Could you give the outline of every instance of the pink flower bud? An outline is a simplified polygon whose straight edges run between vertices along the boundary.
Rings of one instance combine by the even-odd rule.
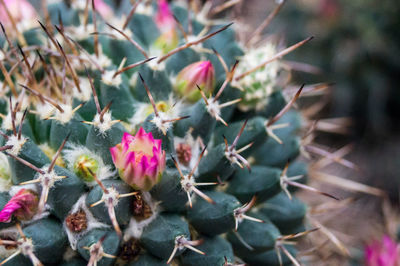
[[[154,139],[151,132],[147,134],[141,127],[135,136],[125,133],[123,134],[122,142],[111,148],[110,150],[114,164],[118,170],[120,176],[124,181],[135,189],[145,191],[149,190],[161,180],[162,174],[165,168],[166,159],[165,151],[163,151],[161,147],[162,141],[158,139]]]
[[[212,93],[214,89],[215,83],[215,74],[213,66],[210,61],[200,61],[191,64],[183,69],[177,76],[175,86],[175,90],[180,96],[184,97],[193,102],[198,100],[202,97],[197,87],[197,85],[207,94]]]
[[[31,219],[34,215],[37,209],[38,205],[38,198],[36,194],[32,191],[24,189],[21,189],[10,199],[0,212],[0,222],[10,222],[12,215],[21,220],[27,220]]]
[[[376,241],[366,247],[365,252],[365,260],[366,266],[395,266],[400,265],[400,245],[394,241],[388,236],[384,236],[382,241]]]
[[[34,8],[29,2],[28,0],[4,0],[4,2],[16,23],[24,21],[32,21],[38,18],[37,13]],[[11,22],[7,13],[3,6],[4,5],[0,5],[0,20],[6,27],[11,26]]]

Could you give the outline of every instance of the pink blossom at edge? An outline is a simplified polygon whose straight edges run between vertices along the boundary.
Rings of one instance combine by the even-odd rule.
[[[94,2],[96,11],[105,19],[111,19],[113,15],[113,11],[110,6],[106,4],[103,0],[95,0]]]
[[[36,11],[32,5],[30,4],[28,0],[4,0],[4,2],[16,23],[20,22],[23,20],[35,20],[38,16]],[[4,9],[2,5],[0,5],[0,21],[6,26],[11,26],[11,22],[8,15],[7,14],[6,10]]]
[[[369,245],[365,249],[365,266],[396,266],[400,265],[400,244],[395,242],[388,236],[384,236],[381,241],[375,241]]]
[[[38,204],[38,200],[37,196],[28,190],[22,189],[17,192],[3,208],[0,212],[0,222],[10,222],[13,215],[20,219],[26,220],[31,218],[36,210]]]

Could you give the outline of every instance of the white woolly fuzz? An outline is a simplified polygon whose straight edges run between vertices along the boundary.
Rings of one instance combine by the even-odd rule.
[[[1,245],[0,248],[0,259],[3,260],[9,257],[14,254],[17,250],[16,248],[7,248],[3,245]]]
[[[81,60],[77,57],[71,57],[70,60],[71,65],[74,70],[75,68],[75,71],[83,71],[85,70],[85,66],[86,65],[82,64],[82,60]]]
[[[44,218],[48,217],[50,214],[49,209],[50,211],[50,207],[47,203],[45,206],[45,210],[47,210],[48,211],[44,211],[38,214],[35,214],[30,220],[24,221],[21,222],[23,226],[31,224],[35,222]]]
[[[118,205],[119,199],[119,192],[113,187],[109,187],[111,188],[107,188],[108,193],[104,193],[103,191],[102,200],[103,202],[104,200],[105,206],[109,206],[108,205],[110,202],[112,206],[114,206]]]
[[[73,91],[72,96],[73,94],[74,98],[78,99],[78,100],[86,102],[90,100],[92,95],[92,89],[89,80],[86,78],[81,78],[79,79],[80,93],[76,86],[73,87]]]
[[[4,153],[0,153],[0,192],[10,191],[9,190],[12,184],[11,183],[11,174],[9,165],[7,157]]]
[[[30,259],[33,265],[39,265],[41,264],[39,260],[35,257],[34,253],[33,253],[35,249],[32,239],[30,238],[22,237],[22,236],[17,240],[18,242],[18,247],[21,253],[22,254]]]
[[[209,114],[213,117],[219,117],[221,114],[221,108],[219,106],[219,102],[213,100],[215,99],[211,98],[208,101],[208,106],[207,104],[206,108]]]
[[[166,65],[165,62],[166,61],[163,61],[159,63],[157,59],[153,60],[152,60],[147,63],[148,66],[153,70],[157,71],[161,71],[165,70]]]
[[[135,127],[143,123],[149,114],[148,115],[149,104],[145,103],[135,103],[134,107],[135,111],[133,115],[129,120],[130,124]]]
[[[98,164],[98,169],[96,173],[98,179],[101,180],[109,178],[114,174],[110,167],[105,164],[100,156],[90,150],[84,146],[73,144],[68,143],[62,153],[68,169],[72,172],[75,172],[74,165],[78,158],[84,155],[88,156],[90,158],[94,159]],[[91,182],[85,182],[89,186],[93,186],[97,184],[95,180]]]
[[[15,225],[11,227],[7,228],[0,231],[0,238],[3,239],[8,239],[17,240],[19,235],[19,233]],[[7,258],[17,251],[17,249],[15,248],[6,249],[4,245],[0,245],[0,259],[2,260]]]
[[[121,75],[117,75],[116,77],[113,77],[116,72],[117,71],[111,70],[107,70],[103,73],[102,78],[102,82],[107,85],[112,86],[116,86],[118,89],[118,87],[122,82],[122,80]]]
[[[64,104],[60,104],[61,108],[65,111],[63,112],[61,112],[61,111],[57,109],[55,110],[54,119],[58,121],[63,124],[65,124],[67,123],[73,118],[74,114],[73,109],[71,105]]]
[[[95,31],[94,25],[92,24],[87,24],[86,26],[83,24],[79,24],[78,26],[70,27],[67,29],[71,31],[72,35],[76,41],[80,41],[89,38],[91,38],[91,35],[89,35]]]
[[[54,170],[54,169],[50,172],[48,172],[49,165],[46,165],[41,168],[45,173],[44,174],[38,173],[37,173],[35,177],[40,180],[40,184],[42,185],[42,188],[47,185],[49,189],[53,187],[55,182],[59,181],[61,178]]]
[[[99,54],[98,56],[94,55],[96,54],[90,55],[92,60],[96,62],[100,67],[105,68],[109,67],[112,63],[112,60],[106,55],[103,52],[102,46],[99,46]],[[93,69],[97,67],[93,64],[92,64],[89,66]]]
[[[114,27],[120,30],[122,30],[125,22],[126,20],[126,16],[122,15],[123,16],[113,16],[108,23]],[[126,40],[126,38],[121,34],[115,30],[110,27],[105,27],[104,29],[106,33],[112,34],[115,39]],[[123,29],[124,34],[131,38],[133,37],[133,34],[131,30],[130,30],[128,26],[124,31]],[[136,12],[134,13],[137,13],[137,9]]]
[[[167,131],[173,123],[162,123],[163,120],[168,120],[178,118],[185,107],[181,100],[176,100],[171,93],[167,101],[163,102],[166,106],[167,111],[163,112],[158,109],[159,118],[154,117],[153,122],[161,131],[165,130]],[[133,116],[129,119],[129,123],[134,127],[141,125],[146,119],[149,115],[153,113],[153,108],[151,103],[135,103],[133,108],[136,110]],[[156,106],[161,103],[157,101]]]
[[[0,178],[0,192],[6,192],[10,189],[11,185],[12,185],[11,180],[7,180],[2,178]]]
[[[152,5],[144,3],[140,3],[137,7],[136,11],[134,12],[137,14],[141,14],[151,16],[153,15],[153,10]]]
[[[161,112],[158,112],[159,116],[154,116],[154,117],[151,121],[159,130],[165,134],[169,130],[172,125],[172,123],[170,122],[164,122],[164,121],[169,119],[167,115],[165,113]]]
[[[152,215],[148,218],[144,220],[138,222],[134,217],[132,217],[128,226],[124,233],[123,240],[127,241],[131,238],[140,239],[141,236],[145,227],[146,227],[157,217],[159,212],[158,207],[159,203],[153,200],[149,192],[142,192],[142,196],[144,200],[149,206],[152,212]]]
[[[24,32],[26,31],[34,28],[37,27],[37,21],[34,19],[21,19],[16,25],[17,28],[19,32]]]
[[[157,57],[157,58],[146,63],[151,69],[161,71],[165,70],[166,65],[165,62],[167,60],[161,61],[163,62],[158,63],[158,58],[162,57],[164,55],[162,50],[157,47],[153,45],[151,45],[149,51],[150,49],[149,54],[151,54],[153,56]]]
[[[75,9],[82,10],[84,10],[86,6],[86,2],[88,1],[85,0],[76,0],[72,1],[71,7]]]
[[[46,102],[44,103],[39,103],[35,106],[36,112],[42,120],[45,119],[47,119],[53,115],[55,111],[55,107],[50,104]]]
[[[7,150],[7,152],[15,156],[18,156],[23,146],[27,140],[24,136],[21,136],[19,140],[18,137],[19,136],[11,135],[5,144],[7,147],[8,145],[12,146],[12,148]]]
[[[191,48],[192,49],[200,53],[205,51],[205,49],[203,47],[203,43],[197,43],[199,44],[192,45]],[[193,35],[188,35],[187,38],[188,38],[188,42],[194,42],[200,39],[202,37]],[[206,58],[204,57],[202,57],[201,60],[206,60]]]
[[[75,233],[69,230],[69,229],[66,225],[65,220],[63,223],[63,227],[67,235],[72,250],[76,250],[76,246],[79,239],[88,232],[93,229],[98,228],[107,228],[110,226],[97,221],[95,218],[92,214],[87,207],[85,203],[87,195],[86,193],[79,198],[77,202],[73,205],[69,214],[73,214],[76,213],[81,210],[85,212],[86,216],[87,224],[87,228],[81,232],[77,233]]]
[[[112,117],[111,112],[105,112],[103,116],[103,121],[100,121],[100,114],[97,113],[92,121],[93,125],[99,129],[100,133],[104,135],[108,129],[109,130],[116,122],[118,122],[117,120],[113,120]]]
[[[135,72],[131,77],[129,81],[129,85],[132,87],[136,87],[139,75],[138,76],[138,72]]]
[[[3,118],[2,124],[2,128],[6,130],[11,130],[13,129],[12,120],[11,112],[8,112],[8,113],[4,119]],[[22,116],[23,116],[23,112],[19,112],[21,111],[17,112],[16,111],[15,121],[14,119],[15,125],[15,127],[18,127],[19,123],[20,124]]]
[[[24,185],[15,185],[11,186],[9,190],[9,194],[11,197],[15,195],[17,193],[22,189],[30,190],[36,192],[34,193],[38,193],[39,190],[37,184],[26,184]]]
[[[197,162],[201,152],[201,138],[199,137],[198,136],[195,140],[191,134],[190,129],[186,134],[184,138],[176,137],[174,137],[175,149],[176,149],[179,144],[186,144],[190,146],[191,148],[191,157],[190,161],[187,166],[183,164],[178,161],[179,167],[183,170],[187,171],[191,171],[195,166]],[[197,168],[195,174],[197,174],[198,169]]]

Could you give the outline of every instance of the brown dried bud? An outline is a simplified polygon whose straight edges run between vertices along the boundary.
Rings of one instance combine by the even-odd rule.
[[[144,200],[141,194],[137,194],[134,196],[133,207],[133,215],[140,220],[146,219],[150,217],[152,214],[151,208],[150,207]]]
[[[77,212],[69,215],[66,218],[66,224],[70,231],[75,232],[73,233],[78,233],[87,229],[87,220],[86,213],[82,210],[81,210]]]
[[[126,262],[128,262],[134,260],[139,254],[141,250],[138,239],[130,238],[127,242],[123,243],[120,253],[118,257],[122,260]]]
[[[186,166],[189,164],[192,156],[191,147],[189,144],[181,143],[177,145],[176,150],[177,156],[180,163]]]
[[[12,250],[17,248],[18,247],[17,245],[9,244],[3,244],[4,248],[7,250]],[[2,237],[2,240],[7,240],[14,241],[16,240],[10,237]]]

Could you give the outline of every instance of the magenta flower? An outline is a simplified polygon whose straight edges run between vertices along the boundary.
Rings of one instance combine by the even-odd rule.
[[[37,17],[37,13],[32,5],[26,0],[4,0],[4,2],[7,7],[7,8],[15,21],[15,22],[30,21],[34,21]],[[0,5],[0,20],[6,27],[11,26],[11,21],[8,16],[6,11],[3,6],[4,5]]]
[[[400,265],[400,245],[394,241],[388,236],[384,236],[382,241],[376,241],[366,247],[365,252],[365,260],[366,266],[396,266]]]
[[[111,148],[110,150],[114,164],[118,170],[120,176],[124,181],[135,189],[139,190],[148,191],[161,180],[162,174],[165,168],[166,159],[166,155],[161,146],[162,142],[161,140],[153,138],[152,133],[146,133],[141,127],[135,136],[125,133],[123,134],[122,142]]]
[[[166,53],[177,47],[179,43],[179,38],[175,26],[175,20],[169,6],[168,2],[165,0],[158,0],[158,11],[155,18],[155,22],[161,33],[160,37],[155,41],[155,47],[159,48],[164,53]]]
[[[157,26],[160,30],[162,32],[168,32],[171,30],[175,30],[175,21],[167,0],[159,0],[158,3],[158,11],[156,15],[155,20]]]
[[[198,100],[202,97],[197,87],[197,85],[207,94],[212,93],[214,89],[215,81],[215,73],[213,65],[210,61],[200,61],[191,64],[187,66],[182,70],[181,70],[177,76],[175,86],[175,90],[180,96],[185,97],[189,100],[193,102]]]
[[[36,194],[32,191],[24,189],[21,189],[10,199],[0,212],[0,222],[10,222],[13,214],[17,218],[21,220],[27,220],[31,219],[34,215],[37,209],[38,205],[38,198]]]

